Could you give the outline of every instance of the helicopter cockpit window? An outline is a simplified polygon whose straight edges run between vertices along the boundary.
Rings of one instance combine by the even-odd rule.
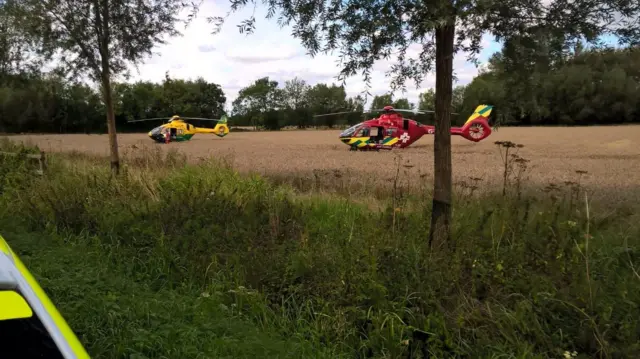
[[[157,127],[151,130],[151,134],[153,135],[157,135],[160,134],[162,127],[160,126]]]
[[[347,129],[340,134],[341,137],[348,137],[353,136],[353,135],[358,127],[361,126],[361,123],[359,123]]]

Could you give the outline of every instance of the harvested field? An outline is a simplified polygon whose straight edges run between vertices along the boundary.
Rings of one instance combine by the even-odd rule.
[[[481,143],[474,143],[453,136],[453,158],[454,182],[465,181],[472,177],[482,178],[483,188],[501,187],[503,169],[499,152],[494,141],[511,141],[525,146],[518,153],[529,161],[528,183],[545,186],[551,183],[559,184],[577,179],[575,171],[580,170],[589,172],[580,180],[597,198],[606,196],[607,200],[637,202],[640,198],[640,151],[640,126],[610,126],[606,127],[554,128],[501,128]],[[132,153],[142,148],[180,149],[192,161],[211,156],[223,156],[242,172],[256,172],[280,178],[289,177],[313,179],[324,174],[333,182],[371,182],[386,186],[392,181],[396,171],[395,157],[399,156],[402,162],[414,165],[410,170],[416,179],[420,175],[431,176],[433,163],[433,138],[427,135],[408,149],[385,152],[350,152],[337,138],[339,131],[286,131],[282,132],[235,132],[222,139],[213,136],[197,135],[189,143],[154,144],[145,134],[123,134],[119,136],[119,146],[122,152]],[[108,155],[108,140],[106,135],[17,135],[8,137],[15,141],[23,141],[40,146],[44,151],[80,151],[100,155]]]

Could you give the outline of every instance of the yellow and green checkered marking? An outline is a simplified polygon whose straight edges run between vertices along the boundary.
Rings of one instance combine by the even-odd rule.
[[[347,145],[358,148],[372,147],[370,148],[376,147],[377,143],[368,137],[353,137],[349,138],[345,138],[341,140]],[[398,138],[390,136],[386,136],[381,143],[381,145],[386,146],[392,146],[400,140]]]
[[[465,125],[470,122],[481,116],[487,118],[488,118],[493,108],[493,106],[489,105],[480,105],[478,106],[477,106],[474,112],[468,119],[465,123]]]

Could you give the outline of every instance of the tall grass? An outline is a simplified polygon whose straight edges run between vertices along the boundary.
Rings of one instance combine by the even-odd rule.
[[[455,206],[452,242],[446,249],[430,250],[426,240],[430,213],[423,196],[403,192],[398,183],[420,179],[400,178],[386,199],[377,198],[377,207],[340,196],[304,195],[289,185],[277,184],[265,178],[240,176],[227,164],[210,161],[186,166],[176,153],[165,155],[158,152],[130,159],[119,178],[112,177],[107,167],[81,154],[52,157],[47,174],[42,178],[21,173],[18,181],[2,181],[3,224],[69,239],[69,245],[118,247],[126,254],[132,280],[156,290],[175,290],[186,285],[216,297],[231,314],[269,331],[348,357],[562,358],[566,351],[580,357],[639,358],[640,279],[638,275],[640,230],[633,211],[596,213],[578,186],[541,197],[505,190],[503,195],[466,196],[473,186],[462,188]],[[2,165],[3,177],[8,178],[20,167]],[[108,332],[101,339],[108,344]],[[189,315],[179,311],[174,316]]]

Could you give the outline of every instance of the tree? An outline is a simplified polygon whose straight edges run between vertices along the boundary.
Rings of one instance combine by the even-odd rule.
[[[163,109],[161,111],[163,116],[170,116],[176,114],[180,114],[184,116],[218,118],[224,114],[224,106],[226,102],[226,97],[221,87],[214,83],[209,83],[202,78],[198,78],[194,81],[190,80],[176,79],[171,78],[167,72],[161,87],[161,100]]]
[[[393,102],[393,106],[394,108],[403,109],[414,109],[414,104],[409,102],[410,101],[406,98],[401,98],[399,99],[398,99]]]
[[[315,114],[323,114],[347,111],[347,101],[345,88],[334,84],[328,85],[323,83],[319,83],[312,87],[307,93],[307,99],[311,112]],[[334,126],[340,117],[344,117],[346,116],[327,116],[319,117],[323,123],[325,125],[331,128]]]
[[[111,155],[111,167],[115,174],[119,173],[119,160],[114,111],[112,81],[114,75],[126,73],[128,63],[137,64],[159,43],[165,43],[166,36],[180,35],[175,26],[181,21],[175,16],[185,9],[191,7],[195,10],[195,6],[188,5],[179,0],[158,0],[154,1],[124,0],[8,0],[14,20],[24,32],[35,37],[39,37],[44,47],[41,53],[47,56],[57,53],[62,53],[60,61],[70,75],[86,74],[101,85],[103,99],[105,104]],[[184,23],[188,23],[194,15],[193,12]]]
[[[114,84],[114,111],[117,115],[121,115],[127,120],[136,120],[170,115],[174,113],[164,113],[169,110],[163,100],[162,93],[162,86],[151,82],[144,82],[140,81],[132,84],[126,83],[120,83]]]
[[[389,105],[393,105],[393,95],[390,93],[387,94],[374,96],[370,106],[370,111],[373,111],[377,109],[381,109],[385,106]]]
[[[311,87],[303,80],[296,77],[294,79],[285,81],[284,87],[282,90],[282,97],[286,112],[285,117],[286,117],[285,122],[289,125],[295,125],[299,128],[306,128],[310,123],[310,118],[308,102],[308,93]]]
[[[637,2],[612,0],[595,1],[591,0],[510,0],[504,1],[440,0],[428,1],[399,0],[391,1],[351,0],[340,1],[312,0],[295,1],[287,0],[269,0],[267,18],[272,18],[279,12],[278,22],[283,26],[293,24],[293,34],[300,39],[311,55],[339,50],[343,68],[338,77],[343,80],[362,71],[366,83],[370,84],[370,72],[376,60],[393,56],[399,59],[389,72],[395,76],[391,82],[392,89],[403,87],[407,79],[413,79],[418,86],[424,75],[432,70],[435,62],[436,78],[436,131],[434,141],[434,189],[429,244],[449,242],[450,231],[452,188],[451,145],[450,126],[453,76],[453,55],[462,49],[476,56],[479,52],[483,34],[490,32],[500,39],[541,30],[562,34],[565,42],[585,36],[590,42],[608,30],[624,37],[625,41],[637,41],[640,37],[636,24],[640,6]],[[238,25],[241,32],[252,32],[256,28],[253,16]],[[231,0],[233,12],[256,0]],[[225,22],[223,17],[209,18],[219,26]]]
[[[38,49],[36,41],[26,33],[22,32],[14,20],[11,13],[11,8],[4,1],[0,1],[0,84],[5,83],[10,75],[34,75],[41,67],[42,59],[28,56],[29,52],[37,51]]]
[[[357,123],[361,121],[364,110],[365,100],[362,96],[358,95],[347,99],[347,103],[346,105],[347,111],[351,111],[346,115],[347,121],[346,119],[347,124],[352,125]]]
[[[304,80],[297,77],[293,78],[295,79],[285,81],[285,83],[282,94],[283,98],[283,102],[284,106],[290,109],[297,109],[307,105],[306,101],[306,97],[310,87]]]
[[[189,96],[188,100],[196,110],[199,117],[218,118],[225,114],[224,107],[227,99],[220,85],[208,82],[201,78],[197,78],[194,82],[189,82],[190,88]]]
[[[418,109],[424,111],[435,111],[435,91],[432,87],[427,90],[419,95]],[[466,87],[464,86],[456,86],[452,92],[452,104],[451,104],[453,112],[458,113],[457,118],[463,113],[463,108],[464,98]]]
[[[7,15],[5,6],[0,3],[0,80],[4,80],[8,75],[14,72],[22,60],[23,56],[20,46],[21,41],[19,34],[16,33],[15,28],[9,16]]]
[[[493,116],[493,120],[508,125],[545,125],[550,124],[583,125],[587,124],[633,122],[638,120],[636,113],[640,83],[640,48],[632,47],[618,50],[594,47],[588,49],[584,47],[578,51],[572,50],[564,54],[561,59],[557,55],[549,54],[554,60],[540,59],[540,63],[552,63],[548,66],[540,66],[518,73],[514,66],[524,66],[519,64],[508,65],[504,63],[511,60],[506,53],[499,53],[491,59],[489,68],[479,75],[467,86],[464,96],[464,112],[469,113],[478,103],[492,103],[499,109]]]
[[[278,89],[278,81],[270,80],[268,76],[257,80],[252,84],[240,90],[237,98],[232,102],[234,115],[237,115],[250,118],[254,128],[260,123],[263,124],[266,117],[266,113],[271,110],[276,110],[280,108],[282,103],[282,94],[280,89]]]
[[[434,111],[435,109],[435,89],[431,88],[425,92],[421,93],[419,96],[419,102],[418,109],[424,111]]]

